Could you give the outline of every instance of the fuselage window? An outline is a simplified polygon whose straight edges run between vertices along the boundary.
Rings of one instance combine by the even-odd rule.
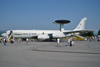
[[[23,33],[23,35],[28,35],[28,33]]]
[[[22,34],[25,35],[25,33]]]
[[[31,33],[28,34],[31,35]]]
[[[36,33],[32,33],[32,35],[36,35]]]

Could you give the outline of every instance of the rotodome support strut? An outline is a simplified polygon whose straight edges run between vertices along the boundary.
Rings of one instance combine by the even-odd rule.
[[[57,20],[52,23],[56,24],[60,24],[60,31],[63,31],[64,29],[64,24],[70,23],[70,21],[68,20]]]

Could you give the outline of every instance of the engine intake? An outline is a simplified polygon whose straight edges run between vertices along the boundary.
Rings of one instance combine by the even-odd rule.
[[[43,40],[51,38],[48,36],[50,35],[45,35],[47,34],[43,35],[40,35],[36,38]]]

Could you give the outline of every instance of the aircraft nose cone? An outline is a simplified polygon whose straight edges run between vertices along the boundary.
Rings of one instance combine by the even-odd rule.
[[[3,36],[3,37],[7,35],[4,33],[0,35]]]
[[[3,36],[3,34],[0,35]]]

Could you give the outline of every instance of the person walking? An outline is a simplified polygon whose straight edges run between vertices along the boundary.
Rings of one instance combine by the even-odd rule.
[[[70,36],[70,46],[72,46],[72,38]]]
[[[6,45],[6,39],[5,38],[3,39],[4,45]]]
[[[59,43],[60,41],[59,37],[57,40],[57,48],[58,46],[61,47]]]
[[[13,37],[13,43],[15,43],[15,39]]]
[[[72,40],[72,47],[74,44],[74,40]]]
[[[70,38],[68,38],[68,48],[70,45]]]
[[[26,43],[28,43],[28,37],[26,40]]]

